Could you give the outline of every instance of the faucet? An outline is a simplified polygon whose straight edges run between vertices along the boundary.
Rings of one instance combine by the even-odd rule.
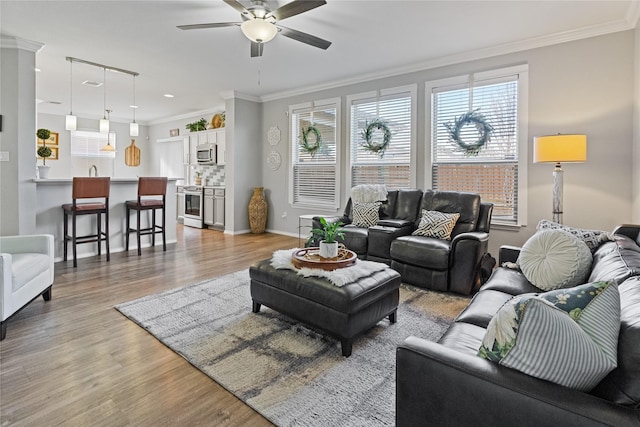
[[[92,169],[95,173],[94,177],[95,176],[96,178],[98,175],[97,167],[94,163],[89,169],[89,177],[91,177],[92,175]]]

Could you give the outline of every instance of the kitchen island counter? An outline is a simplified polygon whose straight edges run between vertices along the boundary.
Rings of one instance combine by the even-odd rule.
[[[64,179],[35,179],[37,207],[36,218],[36,233],[54,234],[55,242],[55,261],[62,261],[64,240],[63,231],[63,217],[62,204],[72,203],[72,178]],[[109,227],[110,249],[112,253],[124,251],[126,211],[124,204],[126,200],[135,200],[137,196],[137,190],[138,178],[111,178],[109,205]],[[168,178],[166,201],[166,240],[168,244],[176,242],[176,222],[173,214],[176,210],[176,178]],[[78,235],[95,233],[96,219],[92,217],[79,217],[77,223]],[[77,246],[78,258],[89,257],[97,254],[97,244],[83,244]],[[142,223],[143,228],[151,221],[150,212],[144,212]],[[151,236],[144,236],[142,243],[143,248],[150,246]],[[130,242],[129,250],[133,251],[137,249],[135,237]],[[162,239],[156,238],[156,245],[162,245]],[[158,212],[156,222],[160,224],[161,218]]]

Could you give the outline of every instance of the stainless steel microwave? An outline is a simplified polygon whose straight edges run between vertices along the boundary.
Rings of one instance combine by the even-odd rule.
[[[209,144],[204,144],[197,146],[197,163],[204,165],[212,165],[217,163],[217,145],[212,143],[207,143]]]

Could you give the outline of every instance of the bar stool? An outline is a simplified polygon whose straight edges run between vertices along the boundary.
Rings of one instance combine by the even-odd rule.
[[[137,200],[132,200],[126,201],[126,250],[129,251],[129,234],[135,231],[137,239],[137,252],[139,257],[141,254],[141,235],[151,235],[152,241],[152,246],[155,246],[155,233],[161,233],[163,242],[163,251],[166,251],[166,244],[165,225],[166,217],[165,213],[166,199],[167,177],[140,177],[138,184],[138,195]],[[151,210],[151,225],[145,228],[141,228],[141,211]],[[130,210],[136,210],[137,220],[137,228],[130,228]],[[162,226],[156,225],[156,210],[160,209],[162,217]],[[144,198],[142,197],[155,196],[156,198]],[[163,196],[159,200],[157,196]]]
[[[71,240],[73,247],[73,268],[77,267],[77,244],[97,242],[98,246],[98,255],[101,256],[101,242],[105,240],[106,246],[106,260],[110,262],[109,236],[109,207],[110,177],[74,177],[72,185],[72,204],[62,204],[64,216],[64,261],[67,261],[67,243]],[[76,218],[81,215],[97,215],[97,219],[96,234],[78,236],[76,225],[77,221]],[[98,199],[104,197],[104,202],[98,201],[94,201],[83,203],[76,202],[81,199]],[[70,214],[72,221],[72,235],[68,234],[68,218]],[[104,231],[101,230],[102,222],[102,214],[105,214],[105,224]]]

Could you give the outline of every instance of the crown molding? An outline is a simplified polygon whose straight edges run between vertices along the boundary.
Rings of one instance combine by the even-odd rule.
[[[260,97],[239,92],[234,90],[229,91],[225,91],[220,93],[221,97],[226,100],[231,99],[240,99],[253,102],[257,102],[259,103],[263,101]]]
[[[326,90],[359,83],[447,66],[477,60],[569,42],[634,29],[635,25],[631,22],[634,16],[637,24],[640,13],[640,6],[638,1],[633,1],[629,8],[626,19],[622,19],[605,23],[553,34],[485,48],[468,51],[402,67],[398,67],[355,77],[307,87],[303,89],[297,89],[269,94],[262,96],[260,101],[264,102]]]
[[[36,53],[40,51],[45,44],[38,42],[5,35],[0,35],[0,48],[4,48],[25,50]]]

